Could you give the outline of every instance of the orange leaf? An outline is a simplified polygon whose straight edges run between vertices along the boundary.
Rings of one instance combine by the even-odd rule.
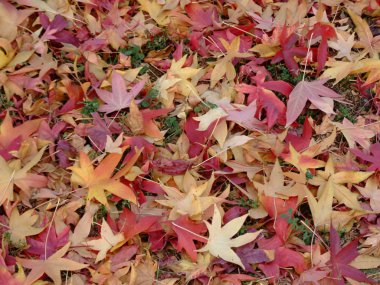
[[[105,190],[123,199],[128,200],[133,203],[136,203],[136,197],[132,189],[119,181],[118,176],[111,177],[122,156],[122,154],[115,153],[109,154],[95,169],[86,153],[82,152],[81,151],[79,159],[79,165],[69,167],[72,172],[71,182],[88,189],[88,199],[90,200],[94,198],[104,205],[108,206]]]

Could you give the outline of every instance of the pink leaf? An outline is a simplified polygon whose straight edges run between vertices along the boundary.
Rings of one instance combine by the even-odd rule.
[[[290,94],[287,106],[286,119],[287,120],[286,127],[290,125],[296,120],[303,110],[308,100],[309,100],[319,109],[324,112],[328,114],[333,114],[333,98],[340,98],[341,96],[329,88],[323,85],[329,79],[323,79],[310,82],[304,81],[299,82]]]
[[[108,91],[100,89],[95,89],[98,95],[106,104],[100,107],[98,111],[109,113],[123,109],[129,107],[132,101],[139,93],[143,89],[145,82],[144,80],[139,82],[135,85],[133,87],[128,93],[127,91],[125,82],[123,77],[117,72],[113,72],[112,77],[112,93]]]

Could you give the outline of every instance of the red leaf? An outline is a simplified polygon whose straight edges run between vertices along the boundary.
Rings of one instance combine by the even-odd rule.
[[[186,214],[176,219],[175,221],[169,222],[170,227],[172,228],[177,235],[178,240],[176,248],[180,252],[183,248],[193,261],[197,261],[197,256],[196,247],[193,240],[196,240],[204,243],[208,240],[200,235],[207,231],[206,225],[203,223],[196,223],[190,220]]]
[[[105,116],[104,120],[102,119],[98,113],[93,113],[93,126],[87,129],[87,133],[89,138],[91,142],[97,150],[97,151],[102,150],[104,150],[106,143],[107,139],[107,135],[111,136],[112,134],[121,132],[121,128],[119,124],[114,121],[109,119]]]
[[[194,113],[190,113],[186,121],[184,128],[186,134],[192,144],[191,145],[189,149],[189,155],[191,158],[196,156],[201,153],[201,152],[204,148],[203,144],[204,145],[211,134],[213,129],[214,129],[216,122],[211,123],[207,130],[203,131],[198,131],[199,126],[199,122],[193,119],[196,115]]]
[[[307,57],[307,47],[294,47],[294,46],[298,40],[299,36],[295,33],[291,33],[291,35],[286,38],[287,34],[287,28],[283,28],[281,34],[280,40],[282,48],[274,57],[271,62],[273,64],[277,63],[283,60],[291,73],[295,76],[297,76],[299,72],[299,67],[297,63],[294,58],[295,56],[300,57]]]
[[[121,214],[117,223],[120,230],[124,232],[125,239],[127,240],[134,237],[134,236],[139,234],[148,230],[161,218],[157,216],[153,216],[139,217],[134,213],[130,210],[126,208],[125,207],[123,211]]]
[[[284,247],[280,247],[275,249],[275,260],[269,263],[260,264],[259,267],[264,273],[268,278],[278,278],[280,275],[280,267],[294,267],[297,273],[302,273],[307,268],[305,260],[303,256],[299,253],[295,251],[288,249]]]
[[[318,77],[320,73],[324,67],[327,59],[328,53],[328,48],[327,43],[328,39],[331,39],[336,37],[336,33],[334,27],[330,25],[318,22],[314,26],[312,30],[308,32],[308,37],[310,37],[310,40],[315,38],[320,37],[322,38],[321,42],[318,48],[318,52],[317,59],[318,63],[317,72]]]
[[[196,3],[191,3],[187,5],[186,4],[185,10],[188,16],[190,17],[191,21],[189,21],[191,24],[193,29],[201,31],[208,27],[213,25],[213,23],[218,21],[218,14],[215,6],[211,6],[207,8],[203,9],[204,8],[200,5]]]
[[[270,217],[275,218],[281,218],[281,215],[289,212],[289,209],[291,209],[293,214],[295,212],[297,204],[298,198],[296,197],[291,197],[287,200],[283,200],[283,199],[266,196],[262,196],[261,201],[264,207],[268,213]]]
[[[312,137],[312,130],[313,130],[308,119],[308,117],[306,117],[304,122],[302,134],[301,136],[298,136],[291,133],[288,133],[285,139],[286,142],[291,144],[298,152],[305,150],[309,145]]]
[[[158,158],[152,161],[152,163],[154,168],[163,173],[171,175],[179,175],[185,173],[187,169],[191,166],[191,162],[190,161],[182,160],[173,160],[165,158]]]
[[[268,119],[268,127],[271,128],[277,121],[281,124],[285,124],[285,116],[286,108],[284,103],[270,90],[274,90],[288,96],[293,89],[291,85],[281,80],[277,81],[269,81],[265,82],[266,75],[261,71],[258,71],[256,76],[252,77],[256,84],[256,86],[245,84],[244,83],[237,86],[237,91],[249,93],[249,96],[247,102],[249,104],[254,100],[258,100],[258,109],[259,113],[263,107],[266,111],[266,115]]]
[[[0,148],[1,154],[4,154],[6,156],[5,159],[10,159],[8,151],[12,150],[16,150],[19,148],[21,141],[25,140],[32,134],[36,132],[42,120],[40,119],[33,120],[27,121],[20,125],[13,127],[13,120],[11,117],[9,112],[7,112],[5,118],[0,124]]]
[[[334,284],[340,285],[344,285],[345,283],[343,278],[350,278],[360,282],[365,282],[371,284],[377,284],[374,280],[368,278],[365,273],[349,265],[349,263],[355,259],[359,254],[358,249],[358,240],[352,241],[348,244],[345,247],[341,248],[339,235],[332,225],[330,227],[330,262],[327,264],[331,266],[331,276],[334,281]]]

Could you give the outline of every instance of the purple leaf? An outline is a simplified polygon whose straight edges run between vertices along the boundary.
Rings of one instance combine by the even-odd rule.
[[[139,93],[144,87],[145,81],[143,80],[134,85],[128,93],[124,79],[119,73],[113,71],[112,78],[112,93],[108,91],[100,89],[95,89],[98,95],[106,104],[100,107],[98,111],[109,113],[123,109],[129,107],[132,101]]]

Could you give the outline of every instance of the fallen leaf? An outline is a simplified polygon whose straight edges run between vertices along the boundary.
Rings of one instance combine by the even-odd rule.
[[[132,189],[112,176],[115,168],[119,162],[123,154],[112,153],[106,156],[102,161],[95,169],[89,157],[83,151],[80,154],[79,162],[74,166],[67,168],[72,171],[71,182],[76,185],[80,185],[83,187],[88,189],[88,193],[87,198],[90,200],[94,198],[104,205],[108,205],[105,190],[121,198],[128,200],[133,203],[136,203],[136,197]]]
[[[333,90],[323,85],[327,82],[327,79],[321,79],[310,82],[302,80],[296,86],[290,94],[287,106],[286,119],[286,127],[290,126],[297,118],[300,115],[308,100],[316,107],[322,111],[328,114],[334,114],[333,107],[333,99],[338,99],[342,97],[333,91]]]
[[[145,84],[145,81],[141,81],[132,87],[132,89],[128,92],[123,76],[116,72],[112,72],[112,93],[108,91],[101,89],[96,89],[98,96],[107,104],[100,106],[99,111],[103,112],[108,113],[121,110],[129,107],[132,101],[139,93],[143,88]]]
[[[214,257],[219,257],[229,262],[236,264],[240,266],[244,269],[245,268],[240,258],[232,249],[232,247],[239,247],[249,243],[256,239],[262,231],[258,231],[254,233],[247,233],[233,239],[232,238],[240,229],[248,216],[248,214],[242,216],[238,218],[232,220],[223,226],[222,225],[221,215],[220,211],[216,205],[214,205],[214,210],[213,219],[211,224],[206,221],[205,222],[209,232],[209,235],[207,243],[204,247],[197,251],[202,252],[209,251]]]
[[[44,230],[44,227],[34,227],[38,219],[38,215],[34,213],[34,210],[29,210],[20,215],[20,214],[17,208],[14,208],[11,214],[9,223],[10,235],[10,241],[15,245],[26,245],[26,236],[32,236],[36,235],[40,233]]]
[[[31,270],[26,279],[23,283],[25,285],[31,285],[41,277],[44,273],[50,277],[53,281],[55,285],[62,285],[61,271],[78,271],[89,266],[86,264],[79,263],[63,257],[67,252],[70,246],[70,243],[68,243],[55,253],[45,260],[35,260],[19,258],[17,256],[17,260],[22,266]]]
[[[98,251],[95,262],[97,263],[105,258],[107,253],[111,248],[124,241],[124,237],[123,233],[120,232],[115,235],[110,227],[107,222],[103,219],[101,227],[101,237],[100,239],[96,239],[85,242],[85,245],[89,246],[92,250]]]

